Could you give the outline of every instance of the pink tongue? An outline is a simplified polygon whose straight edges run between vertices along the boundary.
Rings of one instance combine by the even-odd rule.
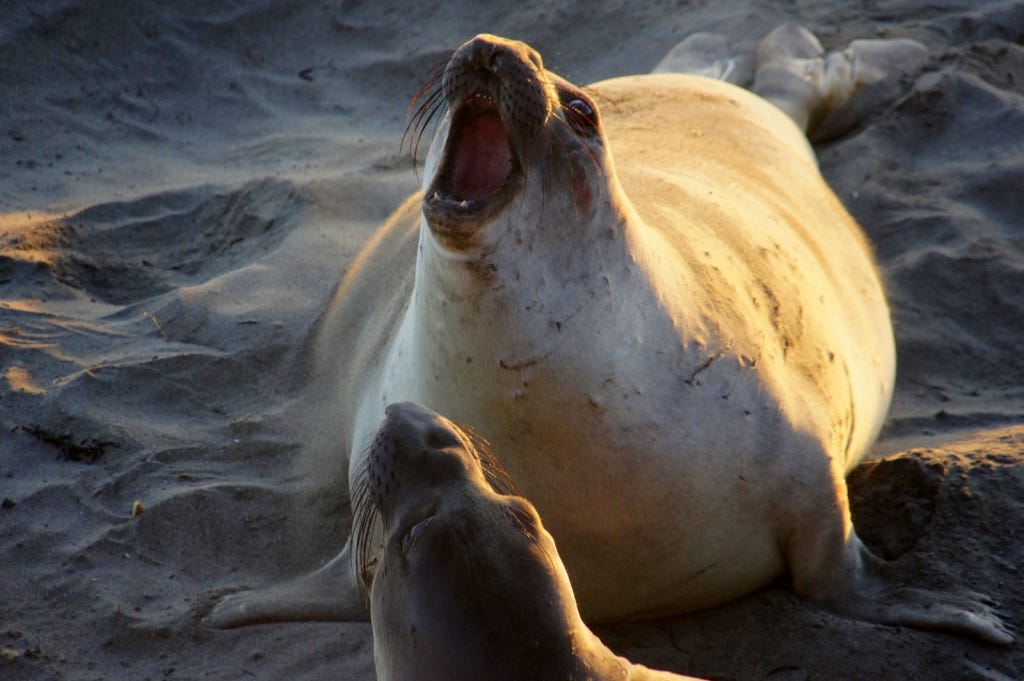
[[[479,200],[490,196],[502,186],[511,173],[511,156],[508,139],[501,118],[496,115],[483,115],[463,127],[459,136],[455,142],[456,156],[454,166],[452,190],[454,198],[458,200]]]

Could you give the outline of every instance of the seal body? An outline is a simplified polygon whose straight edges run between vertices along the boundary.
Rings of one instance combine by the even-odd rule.
[[[540,55],[523,43],[482,34],[455,51],[429,103],[443,114],[427,156],[422,194],[407,201],[352,263],[317,331],[312,375],[318,378],[307,413],[320,415],[312,450],[348,459],[349,479],[354,480],[386,405],[400,400],[424,404],[486,437],[555,538],[583,616],[596,621],[701,609],[749,592],[789,572],[798,594],[864,619],[967,631],[995,641],[1008,639],[987,607],[971,602],[939,607],[934,594],[888,595],[874,558],[855,536],[843,478],[870,447],[885,417],[894,382],[894,347],[888,308],[869,247],[859,229],[823,180],[804,134],[778,107],[736,86],[695,76],[662,74],[611,79],[583,90],[544,69]],[[283,619],[354,617],[366,612],[351,572],[340,589],[337,573],[351,562],[351,543],[332,566],[297,584],[227,599],[213,612],[213,622],[226,624]]]
[[[884,419],[893,383],[894,351],[888,312],[877,272],[861,232],[821,178],[807,140],[785,115],[757,96],[723,83],[677,74],[630,77],[597,83],[586,93],[539,68],[536,53],[523,44],[486,37],[469,43],[453,56],[445,77],[448,112],[428,154],[412,291],[383,307],[403,312],[354,336],[345,314],[325,321],[322,339],[325,366],[355,346],[379,354],[375,363],[355,363],[333,389],[348,393],[334,413],[356,416],[347,439],[352,474],[386,404],[396,400],[416,400],[476,429],[492,443],[557,540],[585,617],[609,619],[707,607],[776,580],[800,550],[811,517],[824,536],[806,537],[818,546],[829,540],[837,562],[851,533],[843,477],[869,447]],[[506,158],[504,167],[485,158],[497,147]],[[459,172],[483,176],[475,189]],[[358,274],[376,281],[385,274],[367,271]]]
[[[482,454],[471,436],[441,416],[412,403],[391,405],[355,481],[355,533],[368,536],[369,525],[379,519],[383,527],[381,547],[369,583],[375,662],[378,681],[460,681],[464,679],[552,680],[563,679],[681,681],[691,678],[646,669],[613,654],[583,623],[574,600],[571,585],[554,543],[532,505],[520,496],[504,493],[481,464]]]

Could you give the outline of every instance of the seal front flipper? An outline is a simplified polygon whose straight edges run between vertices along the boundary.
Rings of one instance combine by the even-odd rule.
[[[351,567],[350,546],[349,541],[338,556],[316,571],[293,580],[263,589],[239,591],[221,598],[202,620],[207,626],[224,629],[263,623],[307,621],[365,621],[369,619],[368,602],[356,583]]]
[[[1008,645],[1015,639],[1012,630],[1001,618],[986,596],[969,592],[955,594],[927,589],[891,586],[886,573],[886,564],[861,545],[862,568],[852,590],[830,605],[838,611],[864,620],[923,629],[934,630],[970,636],[991,644]]]
[[[796,518],[790,542],[784,544],[795,590],[799,595],[838,613],[865,621],[966,635],[988,643],[1007,645],[1013,642],[1013,634],[986,597],[967,592],[957,594],[902,586],[891,572],[891,565],[872,554],[853,530],[847,505],[834,503],[835,498],[845,501],[844,494],[831,499],[818,499],[825,504],[813,510],[811,506],[803,506],[803,522]],[[827,518],[830,512],[844,516],[845,522],[830,522]]]

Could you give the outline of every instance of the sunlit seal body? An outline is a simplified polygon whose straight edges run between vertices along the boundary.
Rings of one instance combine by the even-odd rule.
[[[614,655],[583,623],[575,603],[570,583],[553,541],[530,502],[511,493],[494,467],[483,467],[478,442],[448,420],[415,404],[392,404],[355,481],[355,532],[369,538],[374,519],[382,519],[383,543],[368,578],[377,681],[461,681],[469,678],[496,681],[587,679],[594,681],[697,681],[691,677],[653,671]]]
[[[871,253],[859,229],[823,181],[804,133],[775,106],[743,89],[705,78],[670,73],[616,78],[582,90],[544,69],[539,55],[525,44],[483,34],[455,51],[430,102],[445,111],[426,160],[423,195],[409,200],[350,266],[319,329],[312,374],[320,379],[308,412],[320,411],[315,452],[349,452],[350,480],[387,404],[400,400],[422,403],[486,436],[556,539],[583,616],[598,621],[706,608],[761,587],[788,572],[799,595],[864,619],[966,631],[1001,642],[1009,638],[985,605],[920,592],[889,593],[851,524],[844,475],[864,456],[884,420],[893,387],[894,346],[888,309]],[[352,558],[350,544],[333,564],[299,582],[227,598],[209,618],[220,626],[272,619],[354,618],[365,613],[352,573],[337,587]]]

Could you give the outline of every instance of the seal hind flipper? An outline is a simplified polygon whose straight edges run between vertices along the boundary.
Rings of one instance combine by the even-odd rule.
[[[652,73],[684,73],[699,75],[745,87],[749,85],[754,73],[754,60],[752,55],[736,53],[726,38],[719,34],[700,32],[689,36],[678,44],[652,69]]]
[[[758,46],[756,70],[752,90],[787,113],[813,142],[823,142],[841,135],[857,125],[868,113],[894,101],[902,94],[901,77],[916,71],[923,63],[928,50],[922,43],[908,39],[854,40],[845,50],[826,53],[817,38],[804,27],[785,23],[768,34]]]
[[[202,620],[209,627],[226,629],[250,625],[280,622],[319,621],[365,621],[369,619],[368,602],[352,576],[351,539],[336,557],[316,571],[286,582],[259,589],[237,591],[218,600]]]

